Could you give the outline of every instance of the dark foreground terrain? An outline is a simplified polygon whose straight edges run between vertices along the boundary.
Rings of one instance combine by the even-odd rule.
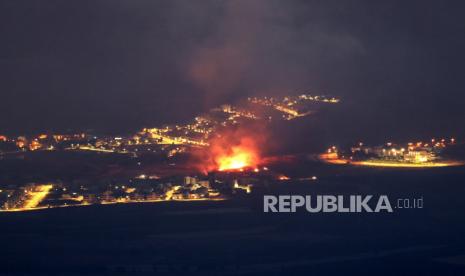
[[[313,182],[284,183],[269,187],[269,192],[280,194],[387,194],[391,199],[424,197],[423,209],[397,210],[392,213],[353,214],[327,213],[312,214],[304,212],[291,214],[262,213],[262,195],[221,202],[173,202],[80,207],[0,214],[1,275],[29,275],[33,274],[52,275],[186,275],[319,275],[338,274],[403,275],[465,275],[465,173],[462,167],[429,170],[401,171],[367,169],[345,176],[338,175],[323,177]]]

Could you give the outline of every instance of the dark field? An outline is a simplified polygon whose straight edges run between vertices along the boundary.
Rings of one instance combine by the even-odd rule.
[[[461,168],[446,168],[429,170],[399,171],[372,169],[344,168],[324,175],[314,182],[299,181],[271,185],[265,193],[312,195],[387,194],[391,199],[424,197],[424,209],[395,210],[391,213],[352,214],[332,213],[309,214],[305,212],[290,214],[263,213],[261,194],[222,202],[173,202],[63,208],[28,212],[0,214],[1,248],[0,274],[32,274],[55,275],[72,274],[105,275],[182,275],[186,274],[205,275],[319,275],[352,273],[378,275],[465,275],[465,199],[465,171]],[[293,174],[305,174],[296,169]]]

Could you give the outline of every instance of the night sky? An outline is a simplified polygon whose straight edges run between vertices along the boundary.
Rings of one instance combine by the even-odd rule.
[[[463,124],[465,96],[464,62],[465,58],[465,20],[462,1],[252,1],[140,1],[136,0],[80,1],[14,1],[0,0],[0,134],[15,134],[41,131],[91,128],[102,132],[125,133],[144,127],[186,120],[218,104],[229,102],[251,95],[282,95],[300,92],[334,95],[342,98],[345,105],[340,112],[340,124],[354,124],[361,133],[373,131],[402,132],[408,135],[431,134],[465,136]]]

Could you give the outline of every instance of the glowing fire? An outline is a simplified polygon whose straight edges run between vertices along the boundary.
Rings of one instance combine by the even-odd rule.
[[[255,127],[252,132],[249,128],[243,128],[237,129],[223,129],[216,135],[209,139],[209,148],[200,148],[196,151],[192,151],[192,166],[198,170],[206,174],[213,171],[228,171],[232,170],[236,171],[253,170],[255,173],[259,171],[258,166],[263,164],[261,155],[266,142],[265,135],[262,131],[257,131],[260,127]]]
[[[230,148],[232,149],[224,154],[219,155],[214,159],[218,166],[218,170],[222,171],[227,170],[233,170],[242,169],[248,167],[255,167],[258,160],[257,154],[252,150],[244,147],[238,146],[233,146],[235,147]]]
[[[211,141],[210,154],[212,163],[210,169],[222,171],[233,170],[243,170],[247,168],[253,169],[256,168],[260,161],[259,147],[257,145],[257,137],[252,137],[249,133],[236,132],[230,133],[224,133],[222,135]]]

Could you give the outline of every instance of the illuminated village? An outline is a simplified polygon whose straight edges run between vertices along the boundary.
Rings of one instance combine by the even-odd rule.
[[[248,98],[248,101],[252,103],[261,105],[271,107],[276,110],[282,112],[282,119],[290,120],[308,115],[312,112],[305,108],[305,103],[312,102],[317,103],[321,102],[326,103],[337,103],[341,100],[333,97],[329,98],[325,96],[317,96],[307,95],[303,95],[297,96],[292,97],[288,96],[281,99],[270,97],[261,97],[263,98],[256,97]]]
[[[51,182],[38,182],[33,179],[24,184],[6,184],[0,192],[0,209],[4,211],[20,211],[47,208],[103,204],[146,202],[208,200],[218,200],[250,193],[263,182],[289,180],[287,176],[270,171],[261,161],[254,141],[246,138],[234,145],[224,144],[224,139],[218,136],[221,129],[227,129],[244,123],[258,121],[268,122],[274,118],[285,121],[309,115],[316,110],[313,105],[338,103],[339,99],[322,96],[302,95],[279,98],[248,98],[248,104],[265,107],[269,112],[256,113],[253,107],[238,107],[227,104],[211,110],[206,114],[195,117],[190,124],[165,126],[158,128],[145,128],[131,136],[117,136],[99,135],[87,132],[59,134],[53,133],[45,133],[33,136],[8,137],[4,135],[0,136],[0,159],[10,160],[27,158],[30,154],[65,153],[80,153],[121,156],[125,161],[125,167],[130,171],[117,176],[105,177],[97,181],[84,179],[70,180],[55,179]],[[201,153],[207,151],[209,156],[203,156],[208,162],[202,161],[202,167],[193,168],[197,173],[186,173],[192,169],[178,169],[176,161],[195,149]],[[162,169],[155,171],[144,166],[147,159],[158,160]]]
[[[268,162],[261,156],[259,136],[231,131],[248,123],[266,124],[272,120],[280,120],[284,122],[313,114],[319,105],[337,104],[339,99],[322,96],[301,95],[279,98],[255,97],[246,99],[252,107],[242,107],[225,104],[193,119],[189,124],[170,125],[157,128],[145,128],[132,135],[124,136],[97,135],[91,132],[69,133],[65,134],[47,133],[31,136],[8,137],[0,135],[0,160],[21,160],[49,154],[74,154],[77,162],[65,168],[81,165],[79,158],[97,158],[97,162],[107,162],[99,160],[121,160],[105,165],[105,172],[92,176],[74,178],[70,176],[59,177],[42,181],[30,178],[21,182],[3,185],[0,191],[0,211],[22,211],[49,208],[106,204],[176,201],[190,201],[223,200],[247,195],[263,188],[266,183],[283,183],[292,179],[279,172],[269,169]],[[443,158],[443,151],[458,144],[453,138],[402,144],[387,143],[380,146],[369,146],[362,143],[346,148],[331,147],[318,159],[330,164],[382,167],[440,167],[458,165],[463,163]],[[314,174],[299,180],[310,182],[319,180]],[[268,108],[268,112],[258,112],[253,106]]]
[[[255,114],[253,109],[237,107],[227,104],[211,109],[208,113],[194,118],[190,123],[182,125],[169,125],[159,128],[145,128],[131,136],[124,137],[102,136],[84,132],[80,133],[54,134],[45,133],[30,137],[23,136],[15,137],[9,137],[0,134],[0,155],[29,151],[44,150],[54,150],[58,149],[126,153],[136,154],[141,151],[156,151],[157,146],[165,146],[161,150],[167,150],[174,154],[184,146],[197,146],[201,147],[208,146],[208,140],[217,128],[240,124],[241,122],[276,118],[290,120],[308,115],[314,110],[312,104],[331,104],[338,103],[339,99],[333,97],[305,95],[289,96],[281,98],[266,97],[260,98],[248,98],[248,102],[254,105],[269,107],[271,111],[262,116]],[[271,116],[274,110],[279,116]]]
[[[456,145],[456,138],[444,139],[433,139],[427,142],[420,141],[418,142],[409,142],[405,144],[396,144],[389,142],[380,146],[368,146],[361,142],[347,149],[340,149],[335,146],[328,148],[326,153],[320,155],[321,160],[328,163],[335,164],[345,164],[363,166],[386,167],[404,167],[408,168],[441,167],[462,165],[462,162],[443,158],[442,154],[445,149]]]

